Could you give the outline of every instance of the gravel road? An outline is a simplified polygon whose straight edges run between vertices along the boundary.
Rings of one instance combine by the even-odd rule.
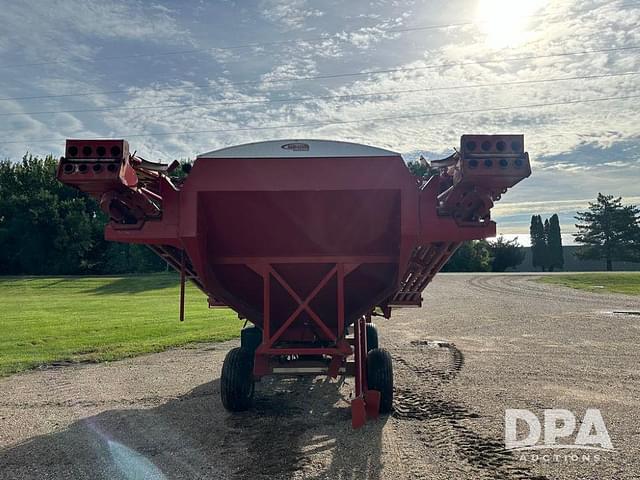
[[[0,479],[189,479],[193,478],[266,479],[491,479],[495,478],[640,479],[640,374],[639,370],[640,316],[613,311],[640,311],[639,297],[584,292],[538,283],[526,275],[452,275],[440,275],[425,292],[425,308],[398,310],[390,321],[379,321],[381,344],[393,353],[396,390],[395,412],[354,432],[351,428],[348,402],[354,381],[328,382],[321,378],[273,379],[258,384],[254,410],[233,416],[224,411],[219,399],[219,375],[224,355],[236,342],[197,346],[106,364],[49,368],[0,379]],[[600,408],[615,450],[611,452],[556,451],[560,456],[543,459],[504,450],[504,415],[507,408],[529,409],[539,415],[544,408],[566,408],[581,418],[587,408]]]

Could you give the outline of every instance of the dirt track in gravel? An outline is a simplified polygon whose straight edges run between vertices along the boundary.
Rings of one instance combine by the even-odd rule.
[[[21,374],[0,380],[0,479],[82,478],[95,479],[251,478],[378,479],[512,478],[517,479],[640,478],[640,375],[639,370],[640,316],[613,314],[613,310],[640,310],[638,297],[588,293],[534,282],[531,277],[515,275],[440,275],[425,293],[425,308],[397,311],[390,321],[378,322],[382,345],[393,354],[396,383],[395,413],[354,432],[350,426],[349,396],[353,385],[308,378],[268,380],[258,385],[254,409],[235,416],[224,411],[219,400],[219,373],[225,353],[235,342],[181,349],[108,364],[53,368]],[[525,408],[540,413],[543,408],[566,408],[582,416],[586,408],[600,408],[616,451],[600,453],[600,460],[535,462],[503,449],[504,409]]]

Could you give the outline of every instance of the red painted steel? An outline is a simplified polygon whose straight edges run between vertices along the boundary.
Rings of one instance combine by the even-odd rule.
[[[462,136],[460,151],[431,165],[437,172],[425,179],[412,176],[400,154],[358,145],[316,141],[285,141],[243,146],[199,156],[185,180],[175,184],[168,175],[176,165],[163,166],[130,154],[125,140],[69,140],[57,171],[58,179],[93,196],[111,219],[104,233],[108,240],[146,244],[207,295],[210,306],[226,305],[262,329],[262,342],[255,352],[254,377],[272,374],[274,362],[281,366],[282,356],[326,358],[327,373],[335,377],[351,355],[355,356],[356,396],[353,403],[354,426],[362,424],[367,415],[376,416],[381,394],[367,390],[365,318],[380,311],[388,318],[394,306],[421,306],[421,293],[462,241],[495,236],[495,223],[490,220],[490,209],[504,192],[531,173],[522,135],[480,136]],[[355,338],[352,342],[346,336],[350,324],[354,326]],[[184,298],[181,290],[180,318],[184,316]]]

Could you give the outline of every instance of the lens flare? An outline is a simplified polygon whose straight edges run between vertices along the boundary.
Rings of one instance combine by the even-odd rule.
[[[107,443],[114,463],[125,479],[130,480],[140,479],[157,480],[166,480],[165,474],[149,460],[142,455],[116,441],[108,440]]]

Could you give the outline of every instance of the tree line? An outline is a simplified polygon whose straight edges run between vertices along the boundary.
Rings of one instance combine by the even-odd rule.
[[[494,241],[480,240],[464,242],[456,251],[442,269],[443,272],[503,272],[510,268],[515,267],[522,263],[525,258],[525,249],[518,243],[518,239],[508,240],[501,236]]]
[[[51,156],[41,158],[26,154],[20,162],[0,161],[0,275],[61,275],[84,274],[114,274],[162,271],[166,264],[145,246],[104,241],[103,235],[104,225],[108,221],[95,200],[82,193],[57,181],[55,175],[57,160]]]
[[[578,232],[572,235],[580,246],[575,253],[576,257],[583,260],[603,260],[607,271],[613,270],[613,261],[640,262],[640,209],[634,205],[623,205],[622,198],[599,193],[595,202],[589,202],[587,211],[580,212],[574,217],[578,222],[575,226]],[[554,214],[543,222],[540,215],[532,215],[530,229],[532,261],[533,266],[550,271],[563,268],[564,262],[561,233],[558,216]]]

